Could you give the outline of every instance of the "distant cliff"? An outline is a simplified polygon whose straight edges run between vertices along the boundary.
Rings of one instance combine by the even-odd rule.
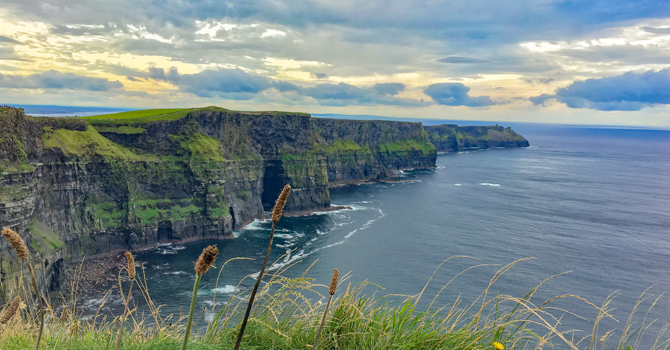
[[[298,212],[330,207],[329,187],[345,182],[387,178],[397,169],[434,167],[437,154],[419,123],[314,119],[307,114],[279,112],[240,112],[211,107],[148,117],[107,119],[93,118],[36,118],[24,115],[22,109],[0,108],[0,226],[15,229],[27,243],[37,266],[42,285],[56,291],[60,287],[64,262],[80,260],[82,256],[151,245],[161,241],[232,237],[232,230],[263,216],[264,211],[270,211],[278,194],[286,183],[294,187],[285,211]],[[0,300],[4,291],[13,288],[23,270],[4,239],[0,241]]]
[[[529,143],[524,137],[509,128],[505,128],[501,126],[459,126],[452,124],[444,124],[436,126],[424,126],[424,129],[427,133],[430,141],[438,151],[442,152],[457,151],[467,149],[483,149],[505,147],[528,147]]]

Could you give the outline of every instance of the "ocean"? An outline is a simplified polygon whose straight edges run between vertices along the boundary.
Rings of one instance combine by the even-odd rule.
[[[534,258],[519,262],[493,284],[488,296],[500,293],[521,298],[546,279],[562,273],[544,283],[532,300],[539,304],[556,296],[573,294],[599,306],[614,292],[613,315],[618,321],[606,320],[601,329],[622,329],[639,296],[649,287],[648,294],[655,296],[670,292],[670,131],[513,123],[511,127],[529,140],[532,147],[461,152],[438,155],[437,168],[403,171],[396,183],[375,183],[331,189],[332,204],[354,208],[302,217],[283,218],[279,223],[270,261],[279,260],[272,271],[297,263],[284,273],[288,277],[298,277],[314,263],[305,276],[327,285],[334,267],[349,275],[348,282],[370,281],[381,287],[368,287],[368,292],[380,295],[418,295],[444,259],[455,257],[442,265],[426,288],[420,307],[426,307],[445,284],[470,266],[483,265],[466,271],[451,282],[435,301],[438,306],[450,305],[460,296],[464,303],[474,301],[487,286],[498,269],[519,259]],[[206,245],[216,244],[221,252],[217,267],[230,258],[243,257],[255,259],[230,261],[222,270],[210,270],[201,283],[197,309],[211,308],[213,294],[217,292],[217,300],[226,300],[241,280],[241,288],[250,288],[255,281],[247,275],[258,272],[265,252],[270,226],[270,222],[254,222],[245,229],[235,232],[236,239],[163,245],[138,253],[136,259],[144,264],[151,298],[164,314],[175,313],[189,305],[194,274],[193,263]],[[559,329],[583,329],[577,336],[588,336],[596,311],[585,302],[574,298],[562,298],[552,304],[584,317],[586,321],[560,309],[551,312],[562,320]],[[658,319],[641,344],[652,344],[659,325],[670,323],[670,294],[660,299],[649,313],[649,319]],[[123,307],[116,293],[105,306],[118,314]],[[94,310],[101,302],[99,292],[84,301],[84,307]],[[636,319],[638,327],[654,298],[643,303]],[[137,294],[138,305],[142,308],[143,300]]]

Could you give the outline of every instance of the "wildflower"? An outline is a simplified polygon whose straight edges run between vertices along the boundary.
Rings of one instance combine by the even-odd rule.
[[[498,350],[502,350],[504,349],[504,345],[499,342],[493,342],[493,347]]]

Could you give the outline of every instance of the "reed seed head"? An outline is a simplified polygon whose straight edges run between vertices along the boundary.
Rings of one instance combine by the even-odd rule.
[[[331,280],[329,289],[329,293],[330,295],[334,295],[336,291],[337,286],[339,277],[339,271],[338,269],[334,269]]]
[[[8,228],[4,228],[2,231],[2,235],[6,238],[9,244],[15,251],[19,257],[24,260],[27,260],[29,254],[28,250],[20,236],[14,231]]]
[[[66,307],[64,307],[61,314],[60,319],[61,322],[65,322],[67,318],[68,312],[68,308]]]
[[[15,297],[12,301],[9,307],[6,309],[4,311],[0,316],[0,324],[5,324],[14,316],[18,309],[20,304],[20,299],[19,297]]]
[[[198,275],[204,275],[215,261],[219,252],[218,248],[215,246],[207,246],[203,251],[196,263],[195,270]]]
[[[134,258],[130,252],[126,252],[125,254],[128,263],[127,268],[130,280],[134,280],[136,275],[136,271]]]
[[[291,185],[286,185],[283,189],[278,198],[273,209],[271,220],[276,224],[280,220],[282,216],[283,210],[285,206],[291,189]]]

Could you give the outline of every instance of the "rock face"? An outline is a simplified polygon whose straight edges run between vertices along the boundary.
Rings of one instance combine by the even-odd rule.
[[[382,179],[401,169],[434,167],[438,150],[528,145],[527,141],[509,129],[498,127],[458,127],[449,125],[423,128],[421,123],[316,119],[307,114],[279,112],[238,112],[209,106],[161,117],[109,120],[78,118],[35,118],[25,115],[21,109],[0,108],[0,226],[17,230],[28,246],[42,286],[51,290],[58,290],[63,282],[64,263],[79,262],[86,256],[153,245],[159,242],[214,238],[232,238],[232,232],[271,210],[280,191],[287,183],[293,187],[285,212],[300,212],[330,207],[330,187],[349,182]],[[0,304],[27,271],[4,240],[0,238]]]
[[[509,128],[504,128],[501,126],[459,126],[452,124],[444,124],[436,126],[424,126],[425,131],[428,133],[428,138],[438,151],[443,152],[457,151],[467,149],[483,149],[505,147],[528,147],[530,143],[522,136]]]
[[[0,225],[17,230],[28,246],[42,286],[55,290],[62,284],[64,263],[81,261],[83,257],[123,249],[132,249],[162,242],[209,238],[232,238],[232,231],[262,216],[273,207],[275,199],[286,183],[293,187],[285,212],[297,212],[330,207],[329,187],[342,182],[386,178],[390,170],[435,166],[436,152],[419,123],[312,119],[309,114],[276,112],[249,113],[210,108],[190,111],[177,118],[136,119],[128,121],[75,118],[35,118],[24,115],[23,109],[0,109]],[[0,302],[26,271],[4,239],[0,239]]]

